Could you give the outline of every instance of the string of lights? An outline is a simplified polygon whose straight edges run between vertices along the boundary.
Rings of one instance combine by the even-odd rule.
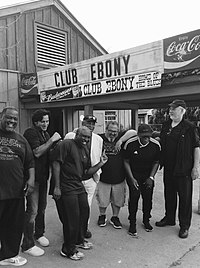
[[[20,12],[19,16],[13,21],[10,23],[4,26],[0,26],[0,31],[6,30],[12,25],[16,23],[17,23],[17,22],[21,17],[23,14],[23,12]]]

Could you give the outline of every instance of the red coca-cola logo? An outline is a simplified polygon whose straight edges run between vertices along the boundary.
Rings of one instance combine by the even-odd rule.
[[[200,67],[200,30],[196,30],[191,32],[165,39],[164,40],[164,66],[165,72],[173,72],[186,70],[198,68]]]
[[[166,56],[171,57],[175,57],[179,61],[184,61],[184,59],[187,55],[191,55],[192,52],[195,52],[199,50],[200,46],[200,35],[195,35],[191,40],[184,42],[177,43],[176,41],[173,41],[168,47],[166,51]]]
[[[35,85],[37,81],[36,82],[36,77],[35,76],[31,76],[27,78],[23,77],[25,78],[22,78],[22,86],[26,86],[27,87]]]

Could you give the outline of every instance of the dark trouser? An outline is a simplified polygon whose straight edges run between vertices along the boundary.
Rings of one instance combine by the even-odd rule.
[[[3,260],[9,258],[14,257],[18,255],[23,232],[24,222],[25,207],[24,204],[24,198],[21,199],[1,200],[0,201],[0,241],[1,245],[0,250],[0,260]]]
[[[35,184],[34,191],[28,196],[27,197],[27,207],[25,217],[25,221],[24,236],[22,246],[22,250],[24,251],[29,249],[35,245],[34,237],[37,239],[44,235],[45,229],[45,211],[47,204],[47,182],[39,184],[37,181]]]
[[[138,190],[134,187],[132,186],[131,188],[129,185],[129,198],[128,205],[129,215],[128,220],[129,218],[130,223],[135,224],[136,222],[136,216],[138,208],[138,202],[141,194],[143,202],[142,203],[143,218],[143,222],[149,222],[150,217],[151,219],[152,202],[153,192],[153,188],[149,189],[148,190],[142,182],[138,184],[140,185],[139,186]]]
[[[192,199],[193,185],[191,176],[179,176],[177,177],[172,175],[171,172],[164,169],[164,186],[165,208],[165,214],[168,220],[174,222],[175,222],[176,217],[177,199],[177,193],[179,197],[179,205],[178,214],[180,228],[189,229],[191,223],[192,213]]]
[[[64,207],[62,198],[61,198],[57,200],[55,200],[55,201],[58,214],[58,215],[63,227],[63,231],[64,241],[67,241],[68,237],[65,237],[68,232],[68,222],[65,215],[64,211]],[[64,243],[63,246],[64,248]]]
[[[62,204],[60,208],[61,208],[63,213],[64,213],[64,218],[62,215],[61,217],[63,225],[64,241],[63,247],[62,250],[68,255],[70,255],[74,253],[76,249],[76,245],[82,243],[84,240],[84,235],[86,232],[88,223],[89,213],[89,208],[87,196],[87,193],[83,193],[79,194],[75,194],[63,195],[61,197]]]

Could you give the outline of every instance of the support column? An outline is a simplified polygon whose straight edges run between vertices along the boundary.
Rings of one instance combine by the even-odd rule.
[[[135,110],[131,110],[131,127],[136,130],[138,129],[138,109],[133,109]]]
[[[85,105],[84,108],[84,115],[93,115],[93,105]]]

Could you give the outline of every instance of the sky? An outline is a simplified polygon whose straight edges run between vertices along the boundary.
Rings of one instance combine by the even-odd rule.
[[[124,50],[170,37],[195,30],[200,29],[200,18],[199,14],[200,6],[200,0],[194,0],[187,1],[179,0],[99,0],[61,0],[62,2],[76,18],[105,49],[110,53]],[[20,0],[6,0],[6,5],[14,4],[28,1]],[[5,6],[5,2],[1,0],[0,7]]]

